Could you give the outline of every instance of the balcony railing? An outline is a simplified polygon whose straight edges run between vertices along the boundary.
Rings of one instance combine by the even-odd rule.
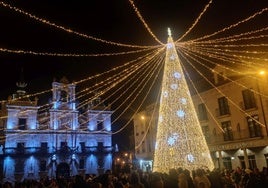
[[[241,130],[240,132],[236,131],[232,132],[232,137],[229,138],[234,138],[232,139],[228,139],[230,140],[226,139],[227,138],[229,137],[226,137],[225,136],[225,140],[224,137],[224,133],[216,134],[210,134],[206,136],[207,143],[209,144],[228,142],[237,141],[235,142],[245,140],[253,138],[259,138],[263,137],[261,135],[263,134],[260,134],[260,136],[253,136],[253,137],[251,136],[249,131],[247,130]]]
[[[22,148],[12,147],[7,147],[9,148],[5,148],[3,149],[5,154],[30,154],[37,153],[44,154],[48,153],[48,147],[26,147]]]

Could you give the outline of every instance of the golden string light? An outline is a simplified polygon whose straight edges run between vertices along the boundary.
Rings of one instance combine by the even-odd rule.
[[[219,50],[211,48],[209,51],[211,54],[222,55],[226,57],[231,57],[235,59],[236,58],[240,59],[244,59],[257,60],[268,61],[268,59],[266,58],[253,57],[249,56],[237,55],[235,54],[225,53],[224,50]]]
[[[250,32],[239,33],[241,34],[232,35],[227,37],[223,37],[215,39],[205,40],[207,41],[201,41],[189,42],[187,41],[183,42],[179,42],[176,44],[182,44],[180,45],[186,44],[184,45],[191,44],[189,45],[196,44],[208,44],[206,43],[213,44],[219,42],[223,42],[227,40],[232,39],[238,38],[244,36],[255,34],[265,31],[267,31],[268,29],[268,27],[265,27],[260,29],[249,31]]]
[[[214,36],[218,34],[229,30],[233,28],[238,26],[239,25],[248,21],[263,13],[268,10],[268,8],[265,8],[261,10],[262,11],[257,12],[254,14],[245,19],[238,22],[222,29],[211,34],[207,35],[204,36],[199,38],[188,41],[187,40],[188,44],[190,42],[194,42],[206,39],[210,37]]]
[[[6,7],[19,13],[29,17],[35,20],[45,24],[67,32],[85,38],[108,44],[113,45],[125,47],[138,48],[147,48],[156,47],[154,46],[146,46],[134,45],[119,43],[105,40],[84,34],[76,31],[69,28],[65,28],[64,26],[58,25],[55,23],[39,17],[16,7],[12,6],[11,5],[4,2],[0,1],[0,5],[1,5],[4,7]]]
[[[135,150],[139,149],[142,145],[142,144],[145,140],[149,132],[150,128],[154,126],[153,121],[153,117],[155,117],[155,113],[156,114],[158,110],[157,105],[159,103],[155,102],[153,106],[154,106],[153,109],[153,111],[149,121],[148,125],[146,129],[143,137],[142,138],[141,140],[140,138],[140,142],[135,144]],[[160,93],[160,89],[157,95],[157,99],[159,100],[161,92]],[[132,117],[131,119],[133,119]]]
[[[246,61],[242,59],[234,58],[235,57],[226,56],[220,53],[221,54],[217,53],[219,54],[211,53],[210,51],[199,49],[201,48],[194,47],[196,48],[186,48],[192,51],[201,55],[207,56],[209,57],[218,59],[223,61],[227,63],[233,63],[231,64],[237,63],[241,64],[242,63],[244,65],[252,68],[252,65],[257,65],[261,67],[265,65],[265,64],[252,61]]]
[[[255,77],[253,77],[247,73],[243,71],[243,72],[237,70],[230,67],[225,66],[223,65],[210,60],[211,59],[205,58],[204,59],[203,55],[206,57],[211,57],[207,54],[205,55],[202,53],[198,53],[198,51],[194,51],[190,49],[179,48],[180,51],[196,57],[197,58],[204,60],[204,61],[209,63],[215,66],[219,66],[227,70],[231,71],[235,73],[238,73],[240,75],[251,77],[255,79],[257,78]],[[213,58],[216,58],[218,60],[224,60],[220,58],[223,56],[213,56]],[[244,64],[244,63],[241,65],[245,66],[249,66],[248,64]],[[239,61],[236,63],[240,63],[240,61]],[[250,68],[253,68],[251,65]],[[256,67],[256,65],[253,66]],[[229,59],[228,61],[230,61]],[[265,96],[264,94],[263,96]],[[266,97],[268,97],[267,95]]]
[[[98,94],[81,102],[78,107],[77,110],[81,108],[87,104],[91,101],[104,94],[116,86],[120,83],[121,83],[127,78],[137,72],[138,68],[142,65],[136,66],[138,65],[133,65],[129,67],[126,67],[124,70],[117,74],[111,77],[110,77],[105,80],[100,82],[89,88],[86,88],[78,93],[86,93],[82,95],[78,95],[77,98],[78,99],[87,95],[94,92],[98,92]],[[97,86],[99,86],[99,87],[93,90],[91,89]],[[142,64],[148,63],[146,62],[142,62]],[[85,91],[87,91],[92,91],[89,93]],[[104,88],[103,90],[100,88]],[[111,94],[114,95],[114,94],[115,93]],[[83,115],[82,113],[81,115]],[[86,121],[85,123],[87,123]],[[128,75],[125,75],[126,74]]]
[[[241,48],[246,47],[267,47],[268,45],[268,44],[264,43],[261,43],[257,44],[231,44],[227,45],[217,44],[213,44],[209,45],[211,44],[206,45],[200,44],[192,45],[190,46],[203,47],[210,47],[208,46],[216,48],[222,47],[225,48],[239,48],[243,47]],[[176,46],[180,46],[179,44]]]
[[[144,52],[150,50],[154,49],[153,48],[149,48],[138,50],[132,51],[128,51],[113,53],[108,53],[90,54],[81,54],[63,53],[57,53],[43,52],[39,52],[23,50],[13,50],[5,48],[0,48],[0,51],[9,53],[22,54],[27,54],[41,56],[53,56],[70,57],[94,57],[111,56],[126,55],[136,53]]]
[[[161,96],[159,104],[159,111],[154,158],[153,171],[156,172],[168,173],[170,169],[182,168],[191,171],[200,168],[205,168],[212,170],[214,167],[207,144],[206,143],[190,94],[189,90],[176,49],[175,45],[171,36],[169,36],[166,52],[164,71],[161,88]]]
[[[158,70],[161,65],[161,58],[158,58],[154,64],[153,62],[153,68],[151,68],[145,77],[141,77],[142,79],[143,80],[139,82],[138,86],[134,89],[132,93],[136,95],[132,101],[133,102],[128,103],[127,106],[122,112],[123,113],[129,108],[138,97],[141,93],[145,87],[149,82],[150,79],[155,75],[154,81],[159,74],[158,72],[156,75],[155,71]],[[149,91],[146,91],[145,97],[143,97],[143,99],[136,111],[138,111],[142,105],[146,98],[149,93]],[[118,117],[113,120],[113,122],[114,122],[120,118]],[[130,94],[126,99],[126,100],[130,98],[131,96]],[[116,108],[119,109],[122,105],[121,103],[121,105]],[[154,82],[150,85],[150,89],[151,88]],[[138,91],[137,91],[140,86],[142,88]],[[116,133],[112,133],[114,134],[118,133],[118,130]],[[120,129],[119,131],[123,130],[124,129]]]
[[[133,65],[133,67],[137,68],[135,69],[137,70],[140,66]],[[127,80],[127,77],[133,78],[130,76],[123,76],[125,80],[126,78]],[[98,92],[102,94],[105,92],[101,91],[102,92]],[[159,51],[155,52],[159,54],[160,52]],[[133,73],[137,73],[137,71],[133,72],[132,70]],[[144,64],[147,62],[142,62]],[[142,59],[139,59],[140,62]],[[128,67],[129,69],[132,67]],[[124,80],[119,81],[121,82]],[[19,135],[24,135],[22,134],[21,134]],[[149,57],[148,59],[150,59]],[[153,56],[152,55],[152,57],[153,57]],[[121,75],[122,75],[122,74],[121,73]],[[114,82],[115,82],[115,81],[114,80]],[[116,83],[116,85],[117,85],[117,84]],[[67,128],[67,127],[66,126],[66,128]]]
[[[135,5],[133,1],[134,0],[129,0],[129,1],[137,15],[140,20],[143,24],[146,29],[150,34],[160,45],[164,45],[154,34],[151,30],[148,25],[145,21],[140,13],[140,12],[136,6]]]
[[[244,113],[247,116],[253,118],[252,115],[251,115],[244,110],[229,97],[226,95],[207,78],[206,78],[204,74],[200,72],[198,68],[194,65],[193,64],[190,60],[189,62],[188,59],[181,53],[180,53],[182,57],[187,61],[184,62],[187,62],[201,77],[202,75],[202,78],[206,80],[206,82],[210,84],[215,90],[223,96],[235,107],[240,111]],[[259,121],[257,120],[253,120],[255,121],[262,126],[265,127],[265,125]],[[194,58],[192,59],[195,59],[195,62],[201,62],[199,61]]]
[[[159,76],[160,72],[161,69],[159,68],[155,70],[157,70],[157,73],[156,73],[153,81],[149,88],[146,92],[145,96],[142,101],[136,109],[134,113],[125,124],[125,125],[121,127],[118,131],[113,132],[112,134],[116,134],[122,131],[123,130],[131,123],[134,116],[134,114],[138,113],[142,106],[142,105],[149,94],[152,88],[152,87],[156,81]],[[161,58],[158,62],[158,63],[155,64],[160,65],[161,65],[161,62],[163,62]],[[138,93],[140,94],[142,90],[141,89]],[[129,104],[127,108],[130,108],[131,104],[130,106]],[[149,80],[145,81],[148,82],[148,81]],[[135,98],[137,98],[136,96]],[[144,89],[144,86],[143,87]]]
[[[210,0],[208,4],[207,4],[203,10],[199,15],[195,21],[189,29],[176,41],[175,42],[175,43],[180,42],[189,32],[190,34],[190,32],[197,24],[201,18],[202,16],[206,11],[209,7],[212,2],[212,0]]]
[[[204,99],[203,98],[200,94],[194,83],[194,82],[189,75],[187,70],[183,64],[181,64],[183,69],[186,73],[186,75],[190,82],[192,87],[194,88],[195,92],[198,96],[201,101],[205,106],[208,113],[213,120],[216,125],[216,129],[217,127],[221,132],[225,132],[224,131],[219,123],[216,118],[211,111],[207,106]]]

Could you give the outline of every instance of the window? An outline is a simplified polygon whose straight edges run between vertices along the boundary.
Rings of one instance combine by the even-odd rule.
[[[261,130],[259,122],[258,124],[259,117],[258,119],[258,115],[254,115],[250,117],[247,117],[247,121],[249,130],[249,133],[251,138],[254,137],[260,137],[261,135]]]
[[[47,163],[46,165],[46,160],[41,160],[40,163],[40,171],[46,171],[46,167]]]
[[[67,102],[68,100],[68,95],[66,91],[62,90],[60,94],[61,96],[60,95],[60,100],[63,102]]]
[[[17,161],[16,159],[15,166],[15,173],[20,173],[24,172],[24,160],[22,159],[18,159]]]
[[[98,142],[98,144],[97,148],[98,152],[103,152],[104,149],[103,142]]]
[[[17,143],[17,153],[22,154],[24,153],[24,143]]]
[[[246,168],[245,159],[244,161],[244,156],[238,156],[240,163],[241,168],[244,169]]]
[[[221,158],[223,159],[223,164],[226,169],[232,170],[232,165],[231,158],[229,157],[225,157]]]
[[[233,135],[232,130],[231,123],[230,121],[226,121],[221,123],[222,127],[222,128],[224,131],[223,135],[224,137],[224,141],[229,141],[233,140]]]
[[[254,93],[249,89],[244,90],[242,91],[244,106],[245,109],[255,108],[256,106],[256,102],[254,97]]]
[[[41,145],[41,152],[42,152],[46,153],[47,151],[48,143],[46,142],[42,142]]]
[[[201,120],[207,120],[208,118],[207,119],[207,114],[206,107],[204,103],[202,103],[198,105],[198,114],[199,120],[203,121]]]
[[[250,169],[254,169],[257,168],[256,159],[255,160],[255,155],[249,155],[248,157],[249,163],[249,167]]]
[[[81,151],[84,152],[85,152],[85,142],[80,142]]]
[[[264,154],[265,159],[266,163],[266,166],[268,166],[268,154]]]
[[[248,156],[249,168],[252,169],[257,168],[255,157],[254,155],[250,155]],[[237,158],[239,158],[241,166],[241,168],[245,169],[246,167],[245,160],[244,156],[240,156]]]
[[[228,101],[226,97],[222,97],[218,99],[219,111],[219,115],[222,115],[220,116],[230,114],[229,110]]]
[[[209,132],[209,128],[206,124],[206,126],[202,126],[202,131],[205,137],[207,143],[210,143],[210,136]]]
[[[223,77],[224,73],[222,72],[221,71],[218,75],[218,83],[220,84],[224,82],[224,75]]]
[[[97,124],[97,130],[100,131],[104,129],[103,122],[104,121],[99,121],[98,119]]]
[[[85,160],[84,159],[80,159],[79,162],[79,169],[84,169],[84,168],[85,164],[84,166]]]
[[[18,123],[18,129],[21,130],[26,130],[26,118],[19,118]]]
[[[142,153],[146,152],[145,151],[145,142],[143,140],[142,145]]]
[[[61,142],[60,145],[61,152],[68,152],[68,148],[69,150],[67,143],[68,142]]]
[[[148,142],[148,152],[151,152],[151,144],[152,143]]]

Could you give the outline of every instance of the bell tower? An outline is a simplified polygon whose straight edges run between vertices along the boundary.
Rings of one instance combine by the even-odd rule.
[[[78,111],[76,110],[75,99],[75,84],[70,84],[66,77],[64,77],[58,82],[54,81],[52,84],[52,96],[53,94],[52,103],[52,108],[50,111],[50,128],[54,130],[59,129],[66,129],[75,130],[77,129],[78,121]]]

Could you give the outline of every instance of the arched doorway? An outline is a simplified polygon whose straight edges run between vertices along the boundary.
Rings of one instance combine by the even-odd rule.
[[[61,163],[57,166],[56,173],[56,177],[59,178],[69,178],[70,176],[70,167],[68,163]]]

